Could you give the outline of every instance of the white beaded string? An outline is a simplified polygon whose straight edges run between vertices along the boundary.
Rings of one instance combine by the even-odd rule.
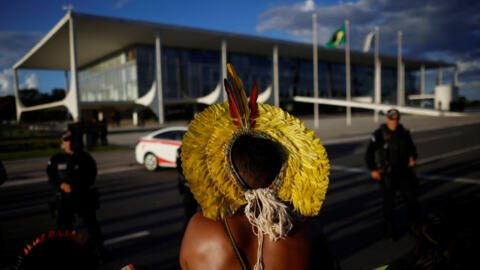
[[[245,209],[245,214],[253,228],[253,232],[258,238],[257,261],[254,267],[254,270],[263,270],[263,237],[265,234],[269,235],[271,241],[276,241],[279,239],[286,237],[289,232],[293,227],[290,215],[288,213],[287,206],[276,197],[275,190],[271,188],[260,188],[247,190],[244,195],[247,202]]]

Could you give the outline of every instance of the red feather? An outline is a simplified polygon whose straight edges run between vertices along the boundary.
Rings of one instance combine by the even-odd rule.
[[[241,116],[240,116],[238,107],[236,103],[231,89],[227,80],[225,78],[224,81],[225,88],[227,92],[229,102],[229,106],[230,116],[234,119],[232,122],[239,127],[241,127]]]
[[[252,89],[249,100],[250,114],[250,120],[249,118],[251,128],[254,128],[256,123],[255,119],[259,116],[257,100],[258,96],[258,86],[256,81]]]

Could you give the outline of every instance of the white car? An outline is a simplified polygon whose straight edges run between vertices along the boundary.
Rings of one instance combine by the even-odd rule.
[[[154,171],[159,167],[176,167],[176,163],[177,149],[181,146],[183,137],[188,128],[183,126],[176,126],[174,127],[169,127],[158,130],[140,138],[137,143],[135,149],[135,156],[137,163],[144,165],[147,170]]]

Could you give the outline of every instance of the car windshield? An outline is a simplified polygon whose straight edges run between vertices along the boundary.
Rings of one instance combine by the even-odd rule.
[[[168,131],[155,135],[154,138],[157,139],[161,139],[174,140],[181,141],[183,138],[184,133],[185,135],[185,131]]]

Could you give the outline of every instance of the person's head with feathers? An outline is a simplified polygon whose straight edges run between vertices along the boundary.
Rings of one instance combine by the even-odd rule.
[[[325,150],[313,131],[305,128],[304,123],[281,109],[267,104],[257,103],[258,88],[256,82],[248,100],[243,88],[243,84],[232,65],[227,64],[228,77],[224,82],[228,97],[228,102],[212,105],[197,115],[191,123],[182,143],[182,168],[195,198],[202,208],[203,216],[217,221],[242,209],[260,240],[266,233],[273,242],[286,237],[292,228],[292,215],[314,216],[318,213],[324,200],[328,184],[329,164]],[[293,213],[287,206],[287,202],[293,206]]]

